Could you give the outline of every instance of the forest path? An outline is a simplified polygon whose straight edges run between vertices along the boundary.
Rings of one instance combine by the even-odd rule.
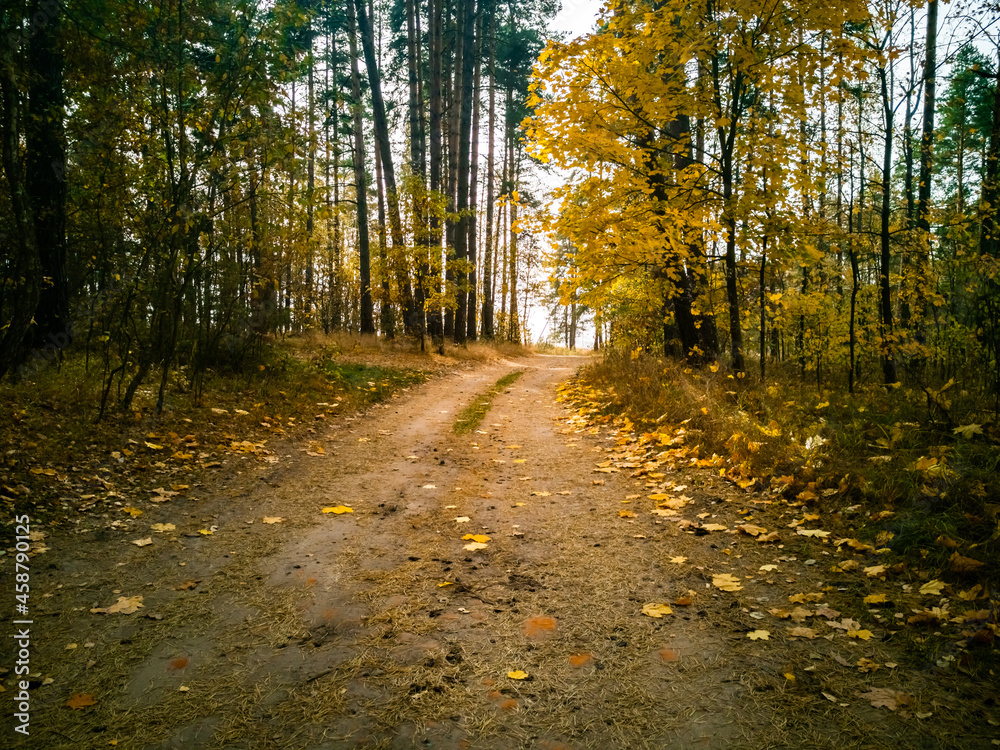
[[[643,470],[628,440],[614,431],[589,427],[556,400],[558,387],[586,360],[576,357],[537,356],[438,377],[360,416],[325,424],[313,443],[271,465],[247,463],[233,486],[201,487],[199,502],[179,498],[155,507],[177,527],[145,547],[78,545],[79,555],[63,554],[45,575],[63,581],[37,627],[38,661],[56,681],[35,691],[30,747],[385,749],[424,747],[477,749],[911,747],[927,726],[855,699],[870,677],[852,666],[860,654],[887,661],[877,644],[780,638],[786,624],[770,624],[779,642],[748,640],[769,607],[788,606],[788,594],[824,588],[816,567],[801,567],[793,554],[722,529],[772,502],[747,496],[707,468]],[[525,374],[496,398],[478,431],[457,437],[451,429],[461,408],[515,368]],[[645,497],[654,487],[678,494],[687,514],[727,523],[703,525],[646,512]],[[130,614],[92,614],[89,609],[141,594],[143,608]],[[713,576],[727,570],[746,586],[738,595],[713,586]],[[670,603],[674,612],[658,619],[641,614],[646,603]],[[69,694],[93,696],[95,704],[72,710],[64,705]],[[466,534],[489,536],[482,549],[468,550]],[[941,732],[966,748],[957,730]],[[336,506],[350,506],[351,513],[322,513]]]

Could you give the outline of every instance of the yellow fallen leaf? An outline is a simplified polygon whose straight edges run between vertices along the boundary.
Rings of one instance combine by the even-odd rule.
[[[684,556],[675,556],[670,559],[669,562],[675,564],[682,564],[687,561],[688,558]]]
[[[724,591],[733,592],[742,590],[742,586],[739,579],[730,574],[718,574],[713,576],[712,582],[714,586]]]
[[[829,536],[831,532],[818,529],[809,529],[797,528],[795,532],[799,535],[810,537],[824,538]]]
[[[637,516],[634,512],[627,510],[620,510],[618,514],[620,518],[634,518]]]
[[[156,444],[149,442],[144,442],[146,447],[152,450],[162,450],[164,446]]]
[[[145,607],[142,603],[143,597],[142,595],[130,597],[120,597],[116,603],[106,608],[93,608],[89,611],[93,613],[114,614],[118,613],[123,614],[131,614],[135,612],[140,608]]]
[[[865,596],[863,600],[865,604],[880,604],[885,603],[888,601],[885,594],[872,594],[872,595]]]
[[[275,524],[283,522],[285,519],[282,517],[263,517],[263,523],[268,524]]]
[[[752,640],[769,640],[770,633],[766,630],[755,630],[747,633],[747,637]]]
[[[328,507],[322,509],[322,513],[330,513],[337,514],[352,513],[354,512],[352,508],[348,506],[342,506]]]
[[[484,543],[491,541],[491,537],[487,535],[481,534],[477,535],[471,534],[467,534],[461,538],[464,541],[471,541],[475,542]]]
[[[142,515],[143,511],[137,508],[130,506],[126,506],[122,508],[122,511],[129,513],[132,517],[136,517]]]
[[[849,630],[845,633],[848,637],[855,638],[867,641],[875,635],[871,631],[866,629],[861,630]]]
[[[448,581],[445,581],[438,583],[438,587],[444,587],[452,585],[454,585],[454,582]]]
[[[642,614],[655,618],[660,618],[664,615],[668,614],[672,614],[672,609],[667,604],[661,603],[646,603],[642,609]]]
[[[95,705],[97,702],[96,698],[89,694],[79,693],[72,696],[65,704],[68,707],[74,710],[83,708],[89,706]]]
[[[885,565],[877,565],[864,568],[865,574],[869,577],[884,577],[885,572],[887,568]]]
[[[198,533],[204,535],[211,535],[215,532],[214,531],[210,529],[200,529],[199,528]]]
[[[523,680],[529,677],[528,673],[521,670],[515,670],[507,673],[507,677],[512,679],[519,680]]]
[[[463,546],[463,548],[470,551],[474,551],[484,549],[489,545],[479,542],[471,542]]]
[[[163,533],[168,531],[172,531],[176,529],[175,525],[171,523],[156,523],[151,525],[151,530],[159,533]]]
[[[460,516],[462,517],[457,517],[453,520],[457,523],[466,523],[470,521],[470,517],[464,516]]]
[[[706,523],[702,524],[702,528],[709,531],[723,531],[729,529],[726,525],[715,523]]]
[[[778,566],[774,564],[768,564],[760,566],[759,571],[768,572],[776,570]]]
[[[526,459],[523,458],[513,459],[512,463],[517,464],[522,464],[526,462]]]
[[[941,594],[941,592],[947,584],[939,580],[935,579],[922,585],[920,589],[920,595],[932,595],[936,596]]]

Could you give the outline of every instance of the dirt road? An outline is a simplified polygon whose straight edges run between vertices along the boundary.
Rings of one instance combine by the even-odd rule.
[[[49,539],[48,559],[36,556],[35,585],[40,602],[33,659],[50,683],[33,685],[31,739],[12,746],[55,748],[492,748],[891,747],[902,729],[888,728],[877,708],[857,705],[850,720],[827,722],[836,705],[814,691],[796,694],[787,675],[790,654],[777,645],[748,660],[746,632],[757,625],[752,609],[782,603],[785,593],[762,589],[735,596],[710,586],[713,572],[741,557],[738,541],[695,537],[665,518],[627,514],[644,488],[627,470],[596,471],[615,438],[567,422],[568,410],[556,401],[556,386],[580,366],[579,358],[538,356],[438,378],[352,420],[342,419],[314,436],[324,453],[288,452],[278,463],[249,465],[227,485],[197,488],[198,500],[175,498],[142,519],[176,526],[167,532],[142,532],[153,544],[78,544],[79,554],[60,553],[60,538]],[[496,399],[478,432],[456,437],[451,426],[463,405],[514,368],[525,374]],[[732,498],[732,489],[705,473],[676,478],[709,514]],[[644,603],[689,601],[661,619],[642,615]],[[91,613],[137,595],[143,607],[131,613]],[[853,725],[850,736],[834,724]],[[322,512],[342,505],[352,512]]]

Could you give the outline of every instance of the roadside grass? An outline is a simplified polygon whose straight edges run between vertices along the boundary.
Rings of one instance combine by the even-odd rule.
[[[815,508],[828,515],[836,533],[891,547],[900,560],[955,576],[1000,583],[1000,430],[992,420],[989,404],[962,390],[940,406],[937,397],[915,389],[870,387],[853,394],[828,391],[818,396],[815,385],[803,384],[796,374],[775,368],[763,385],[752,375],[738,378],[718,364],[698,369],[667,359],[610,352],[583,369],[570,394],[580,408],[603,420],[616,420],[638,432],[659,433],[661,443],[690,448],[703,459],[717,454],[721,472],[746,490],[770,490],[789,503]],[[963,572],[955,554],[984,563],[977,571]]]
[[[318,424],[339,414],[350,414],[387,399],[413,385],[423,382],[440,364],[405,350],[403,346],[360,337],[305,335],[271,343],[256,359],[234,372],[225,368],[207,370],[195,389],[183,366],[171,373],[163,412],[155,412],[156,382],[141,386],[128,412],[110,406],[101,422],[96,422],[102,391],[101,369],[80,352],[68,351],[59,367],[47,367],[26,380],[0,383],[0,508],[31,513],[36,523],[59,522],[71,511],[116,501],[150,482],[163,485],[169,475],[179,483],[231,456],[254,452],[262,455],[268,440],[313,434]]]
[[[519,379],[525,373],[522,371],[514,371],[503,376],[485,392],[479,395],[459,413],[453,426],[453,432],[458,435],[468,434],[478,427],[489,410],[495,397]]]

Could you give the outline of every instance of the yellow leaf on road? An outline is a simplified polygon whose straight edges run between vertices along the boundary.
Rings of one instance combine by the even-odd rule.
[[[755,630],[747,633],[747,637],[752,640],[769,640],[770,633],[766,630]]]
[[[487,535],[481,534],[479,535],[469,534],[464,535],[461,540],[468,541],[470,540],[475,542],[484,543],[491,541],[491,537]]]
[[[322,513],[330,513],[337,514],[352,513],[354,512],[352,508],[348,506],[339,506],[322,508]]]
[[[529,677],[528,673],[521,670],[515,670],[507,673],[507,677],[512,679],[519,680],[523,680]]]
[[[935,579],[922,585],[920,589],[920,595],[933,595],[935,596],[940,595],[942,590],[947,584],[939,580]]]
[[[200,529],[199,528],[198,533],[204,535],[212,535],[215,531],[211,529]]]
[[[114,614],[118,613],[123,614],[131,614],[135,612],[140,608],[145,607],[142,603],[143,597],[142,595],[130,597],[120,597],[116,603],[106,608],[92,608],[89,612],[94,613]]]
[[[718,574],[713,576],[712,582],[714,586],[724,591],[733,592],[742,590],[742,586],[739,579],[730,574]]]
[[[663,615],[672,614],[672,609],[667,604],[661,603],[646,603],[642,609],[642,614],[655,618],[661,618]]]

